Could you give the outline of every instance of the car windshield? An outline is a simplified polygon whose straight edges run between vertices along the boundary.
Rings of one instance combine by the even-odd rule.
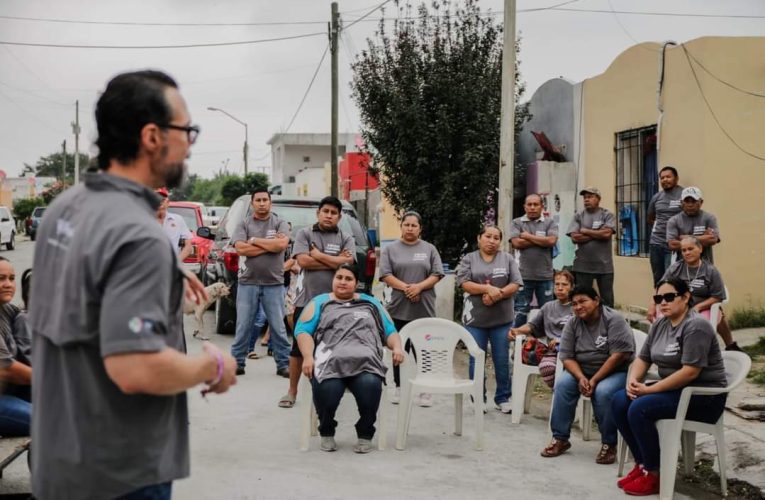
[[[172,206],[168,207],[168,211],[177,215],[181,216],[190,230],[196,233],[199,226],[197,220],[196,209],[188,207],[182,207]]]
[[[33,213],[33,217],[42,217],[43,214],[45,210],[45,208],[36,208]]]
[[[316,223],[317,221],[316,209],[312,206],[299,206],[279,205],[273,204],[272,211],[292,224],[292,234],[294,240],[294,235],[298,230]],[[358,246],[367,240],[364,236],[359,237],[359,233],[363,233],[359,226],[356,232],[353,226],[358,226],[358,222],[354,220],[350,214],[344,212],[340,220],[339,225],[340,229],[347,234],[353,234]],[[357,223],[354,225],[351,221]]]

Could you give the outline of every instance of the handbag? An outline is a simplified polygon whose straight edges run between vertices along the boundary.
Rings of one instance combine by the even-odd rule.
[[[548,346],[537,339],[533,338],[529,338],[524,341],[521,354],[523,363],[532,366],[537,366],[543,357],[548,354]]]

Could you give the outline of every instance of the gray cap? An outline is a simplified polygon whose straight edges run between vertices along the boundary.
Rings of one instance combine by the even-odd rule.
[[[581,195],[588,194],[592,194],[601,197],[601,194],[599,189],[595,187],[586,187],[581,190],[579,194]]]

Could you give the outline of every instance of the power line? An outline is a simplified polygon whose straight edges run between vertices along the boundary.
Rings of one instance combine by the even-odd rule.
[[[375,12],[380,9],[392,0],[384,0],[384,1],[362,16],[360,18],[356,19],[347,26],[344,28],[347,29],[362,21]]]
[[[691,59],[709,75],[716,80],[721,83],[735,90],[745,94],[757,97],[765,98],[765,94],[755,92],[740,88],[722,79],[714,74],[708,69],[695,57],[683,46],[686,53]]]
[[[327,21],[284,21],[262,22],[241,22],[237,23],[223,22],[141,22],[118,21],[85,20],[67,19],[45,18],[14,16],[0,15],[0,19],[19,21],[71,24],[100,25],[133,26],[156,27],[219,27],[252,26],[313,25],[324,25]]]
[[[572,12],[597,13],[610,14],[615,13],[619,14],[632,15],[655,16],[682,17],[717,18],[746,19],[765,19],[765,15],[746,15],[724,14],[711,14],[689,13],[682,13],[647,11],[629,11],[597,9],[576,9],[570,8],[556,7],[549,10]],[[524,10],[518,10],[518,12],[524,12]]]
[[[752,153],[743,148],[725,129],[714,112],[704,92],[697,74],[693,65],[689,54],[685,44],[681,44],[698,89],[703,100],[718,127],[722,132],[740,151],[749,156],[758,160],[765,161],[765,157]]]
[[[314,83],[325,58],[327,53],[329,49],[329,44],[327,44],[319,62],[314,73],[304,94],[297,108],[284,132],[285,134],[289,131],[300,111]]]
[[[189,48],[212,47],[247,45],[270,42],[290,40],[318,36],[326,36],[325,32],[315,32],[305,34],[255,40],[228,42],[204,43],[191,44],[135,46],[129,45],[89,45],[67,44],[54,44],[38,43],[20,42],[0,41],[0,45],[28,46],[33,47],[66,48],[89,49],[172,49]]]
[[[613,15],[614,19],[624,33],[639,47],[645,50],[652,52],[658,52],[658,50],[648,48],[641,45],[642,43],[635,38],[631,34],[626,28],[619,18],[617,12],[613,8],[613,4],[612,6],[611,0],[608,0],[608,4]]]

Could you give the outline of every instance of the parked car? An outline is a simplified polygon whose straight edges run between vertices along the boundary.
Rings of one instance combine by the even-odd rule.
[[[236,296],[238,279],[239,257],[230,241],[231,235],[239,222],[247,217],[251,217],[251,195],[244,195],[236,199],[219,223],[208,277],[212,281],[222,281],[230,287],[231,292],[229,296],[220,298],[216,303],[216,329],[219,334],[234,335],[236,320]],[[376,264],[376,256],[374,247],[368,237],[367,232],[357,217],[356,211],[350,203],[343,201],[343,215],[339,224],[340,230],[353,235],[356,247],[356,260],[359,271],[359,282],[357,288],[359,292],[371,293]],[[320,198],[311,198],[272,196],[272,211],[292,224],[293,239],[297,231],[316,222],[316,213],[318,209]]]
[[[207,208],[210,220],[209,224],[212,229],[217,229],[218,224],[225,214],[228,211],[229,207],[223,206],[211,206]]]
[[[209,228],[203,223],[202,209],[199,204],[193,202],[179,201],[171,201],[168,207],[168,211],[182,217],[189,229],[194,235],[191,240],[192,244],[192,252],[184,261],[184,266],[188,269],[195,273],[204,284],[210,283],[207,275],[210,251],[213,246],[212,236],[210,234]],[[204,228],[204,232],[199,230]]]
[[[36,232],[46,208],[47,207],[36,207],[30,216],[26,221],[26,231],[28,236],[30,236],[31,240],[35,242],[36,236]]]
[[[4,244],[8,250],[13,250],[15,247],[16,221],[12,216],[10,210],[6,207],[0,205],[0,245]]]

